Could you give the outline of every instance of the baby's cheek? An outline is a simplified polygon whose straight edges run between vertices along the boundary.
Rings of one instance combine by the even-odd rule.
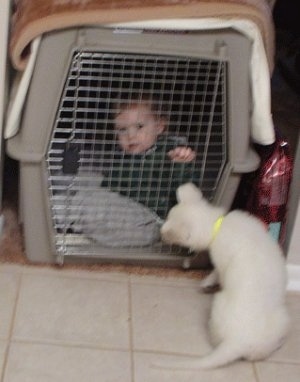
[[[119,140],[119,144],[121,147],[122,148],[126,148],[128,145],[127,139],[124,137],[120,137]]]

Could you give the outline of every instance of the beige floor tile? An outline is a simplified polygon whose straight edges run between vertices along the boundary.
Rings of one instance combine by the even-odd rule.
[[[266,362],[262,362],[257,364],[256,365],[259,382],[299,382],[300,378],[300,365],[292,364],[286,364]]]
[[[113,282],[98,280],[92,280],[76,278],[56,277],[44,275],[23,275],[22,282],[13,335],[13,339],[60,343],[79,344],[113,348],[128,349],[129,343],[129,317],[128,286],[127,282]]]
[[[0,272],[0,339],[7,339],[9,336],[11,324],[13,317],[14,309],[16,301],[18,289],[19,281],[19,275],[13,272],[12,273],[8,272]]]
[[[3,382],[101,382],[131,382],[130,356],[128,352],[108,351],[75,347],[65,347],[54,345],[24,344],[18,343],[13,343],[10,349],[5,377]]]
[[[22,273],[25,274],[56,276],[61,276],[85,279],[94,279],[98,280],[115,281],[124,281],[124,282],[129,280],[129,275],[124,272],[118,271],[114,271],[113,268],[109,270],[105,270],[81,269],[80,267],[72,266],[71,267],[65,266],[60,267],[44,266],[37,266],[27,265],[22,268]]]
[[[247,362],[242,362],[236,363],[227,367],[213,370],[163,370],[155,369],[151,366],[158,358],[167,357],[175,359],[177,357],[171,356],[163,356],[154,354],[140,353],[134,353],[135,377],[134,382],[197,382],[201,381],[206,382],[230,382],[234,381],[239,382],[256,382],[254,370],[252,364]]]
[[[148,284],[168,286],[181,286],[194,287],[199,289],[200,291],[200,284],[201,276],[197,277],[189,278],[188,275],[184,276],[185,275],[175,276],[171,275],[169,276],[147,275],[136,275],[132,274],[134,275],[130,275],[130,280],[131,278],[132,283],[143,284]]]
[[[291,318],[291,327],[290,332],[284,345],[277,351],[271,355],[270,360],[274,361],[287,362],[298,362],[300,365],[300,294],[290,294],[287,299],[288,303],[288,306]],[[299,375],[299,382],[300,380],[300,373]]]
[[[211,297],[200,293],[197,288],[139,284],[132,284],[133,338],[134,350],[144,350],[159,351],[186,354],[202,354],[207,352],[211,348],[208,344],[206,327],[210,304]]]
[[[4,263],[0,263],[0,273],[19,273],[19,274],[23,272],[24,266],[23,265],[15,264]]]

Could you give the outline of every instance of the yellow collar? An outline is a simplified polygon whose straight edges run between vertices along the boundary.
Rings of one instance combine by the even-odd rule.
[[[224,215],[223,215],[219,217],[215,222],[213,226],[213,230],[211,242],[215,239],[219,231],[223,221],[225,217]]]

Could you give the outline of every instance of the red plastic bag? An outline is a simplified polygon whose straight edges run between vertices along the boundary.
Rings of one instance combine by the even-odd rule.
[[[290,186],[292,177],[293,163],[288,142],[281,137],[277,137],[276,141],[272,146],[265,150],[261,149],[259,152],[261,159],[261,163],[260,167],[257,171],[252,184],[246,207],[247,210],[259,218],[266,224],[271,235],[282,245],[284,244],[286,223],[287,207]]]

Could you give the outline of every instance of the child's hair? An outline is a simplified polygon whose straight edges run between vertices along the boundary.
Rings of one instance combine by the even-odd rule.
[[[165,102],[150,94],[142,93],[133,93],[130,98],[122,99],[117,102],[113,107],[114,111],[113,117],[115,118],[123,111],[133,106],[147,105],[155,117],[159,120],[164,120],[166,125],[169,119],[169,113],[168,108]]]

